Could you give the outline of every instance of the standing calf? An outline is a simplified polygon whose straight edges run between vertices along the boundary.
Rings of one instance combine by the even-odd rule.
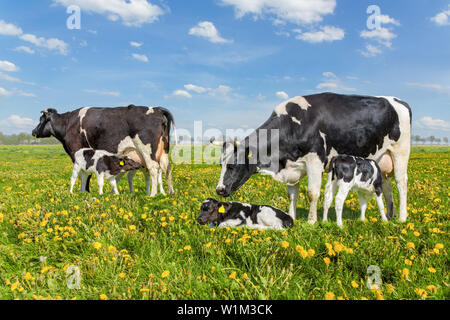
[[[335,202],[336,217],[338,226],[342,226],[342,214],[344,202],[350,190],[353,189],[358,192],[361,210],[361,220],[365,221],[365,213],[367,206],[367,198],[375,195],[377,202],[383,221],[387,221],[382,198],[382,191],[383,180],[381,170],[375,161],[347,155],[340,155],[333,158],[330,163],[328,181],[325,190],[324,210],[323,221],[327,221],[328,211],[333,200],[334,195],[338,186],[339,190]]]
[[[124,158],[122,159],[112,154],[102,150],[94,150],[89,148],[85,148],[75,152],[75,159],[72,177],[71,178],[71,185],[70,192],[73,193],[73,188],[79,174],[82,180],[81,182],[82,192],[85,192],[85,188],[87,179],[90,174],[96,174],[99,187],[99,193],[103,195],[104,178],[109,180],[115,194],[118,194],[116,177],[119,175],[128,171],[137,170],[141,168],[140,164],[128,158]]]
[[[210,223],[220,227],[233,227],[246,226],[250,228],[261,229],[282,229],[288,227],[293,227],[294,223],[292,218],[286,213],[276,208],[269,206],[230,202],[221,202],[214,199],[206,199],[201,206],[201,212],[197,220],[202,225]]]

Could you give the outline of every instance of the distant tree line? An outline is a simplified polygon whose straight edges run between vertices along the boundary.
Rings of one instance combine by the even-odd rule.
[[[440,145],[448,145],[449,141],[448,137],[441,138],[437,138],[434,136],[426,137],[422,137],[418,135],[413,135],[411,139],[413,144],[420,144],[425,145],[423,144],[428,144],[435,145],[433,144]]]
[[[23,133],[16,134],[10,135],[6,135],[0,132],[0,145],[54,145],[59,144],[59,141],[53,137],[44,139],[38,139],[29,134]]]

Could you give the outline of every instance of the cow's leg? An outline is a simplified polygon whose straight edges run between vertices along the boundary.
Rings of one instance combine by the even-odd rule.
[[[383,221],[388,221],[388,220],[385,213],[384,205],[382,197],[382,194],[378,195],[377,194],[376,201],[377,199],[377,204]]]
[[[73,193],[74,184],[76,183],[77,178],[79,174],[80,169],[78,165],[75,164],[73,170],[72,176],[71,178],[71,182],[70,193]]]
[[[149,171],[151,179],[152,185],[150,196],[154,198],[157,194],[158,182],[158,169],[155,167],[154,167],[149,170]],[[149,191],[148,189],[147,191]]]
[[[317,222],[317,204],[320,196],[320,192],[322,179],[322,175],[324,171],[324,165],[316,154],[308,159],[306,165],[308,181],[308,197],[310,201],[310,208],[309,212],[308,221],[311,225]]]
[[[298,193],[299,188],[299,184],[297,184],[293,186],[287,186],[288,194],[290,202],[289,210],[289,214],[292,218],[294,221],[296,218],[296,208]]]
[[[383,187],[383,193],[385,198],[387,210],[387,215],[388,219],[392,219],[395,215],[393,197],[391,180],[390,177],[384,177],[383,182],[382,189]]]
[[[172,179],[171,165],[169,160],[169,156],[167,153],[163,153],[160,160],[160,166],[165,175],[167,180],[168,190],[169,194],[171,194],[171,195],[175,193],[173,188]]]
[[[145,178],[146,188],[146,194],[149,195],[151,194],[150,188],[151,184],[150,174],[148,170],[147,169],[143,169],[143,173]]]
[[[90,190],[90,183],[92,176],[92,174],[90,174],[87,176],[87,180],[86,178],[84,185],[83,183],[84,187],[84,191],[81,192],[88,192],[89,194]]]
[[[119,193],[117,186],[117,182],[115,177],[111,177],[109,180],[112,187],[112,193],[116,194],[117,196]]]
[[[336,213],[337,225],[341,228],[343,224],[342,221],[342,216],[344,205],[344,203],[351,188],[348,184],[344,183],[339,183],[339,190],[336,196],[335,203],[335,209]]]
[[[81,187],[80,192],[83,193],[88,192],[86,188],[89,184],[88,185],[89,178],[92,176],[82,171],[81,172],[80,170],[79,175],[81,179]]]
[[[324,203],[323,222],[326,222],[328,218],[328,212],[333,200],[337,187],[336,181],[334,181],[333,182],[331,172],[329,175],[329,179],[325,188]]]
[[[409,156],[409,152],[407,155],[403,154],[399,154],[393,153],[394,163],[394,173],[398,191],[399,195],[399,222],[405,222],[408,216],[407,211],[407,179],[408,181],[407,173],[407,169]]]
[[[131,171],[130,170],[127,174],[128,185],[129,187],[129,191],[132,195],[134,193],[133,180],[137,173],[137,171],[135,170]]]
[[[158,171],[158,183],[161,195],[165,195],[164,187],[163,186],[162,175],[162,171],[160,168]]]
[[[99,194],[102,195],[103,195],[104,179],[104,175],[101,173],[97,175],[97,178],[99,190]]]
[[[361,217],[360,216],[361,221],[365,221],[365,214],[368,204],[367,200],[364,193],[360,192],[358,192],[358,195],[360,203]]]
[[[126,173],[122,172],[118,174],[115,179],[116,183],[116,185],[120,183],[120,181],[123,177],[125,174]],[[110,193],[113,194],[114,192],[113,188]]]

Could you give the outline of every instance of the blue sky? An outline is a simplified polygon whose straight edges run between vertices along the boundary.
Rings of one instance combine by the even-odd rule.
[[[0,0],[0,133],[30,132],[39,117],[39,110],[52,107],[64,112],[86,106],[111,107],[131,104],[151,106],[162,105],[173,111],[178,127],[192,129],[194,121],[202,120],[205,128],[255,128],[267,119],[274,108],[288,97],[329,91],[348,94],[378,95],[393,95],[407,101],[413,109],[413,133],[423,135],[450,136],[450,0],[355,1],[351,0],[206,0],[198,1],[164,0],[66,0],[13,1]],[[68,29],[66,7],[73,4],[81,8],[81,29]],[[370,5],[377,5],[381,11],[376,29],[368,29],[367,20],[371,15],[366,12]]]

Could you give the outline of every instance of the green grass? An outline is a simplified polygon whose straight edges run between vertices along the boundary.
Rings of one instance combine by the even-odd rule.
[[[332,222],[310,225],[305,222],[309,206],[306,195],[306,180],[301,183],[298,207],[298,220],[293,228],[284,232],[274,231],[261,232],[243,228],[231,229],[210,229],[195,222],[202,201],[208,197],[217,197],[214,190],[220,174],[219,165],[175,165],[174,172],[175,196],[146,197],[143,175],[139,174],[135,179],[136,195],[128,194],[125,179],[120,184],[122,195],[98,195],[96,181],[92,181],[93,193],[70,195],[69,180],[72,168],[70,160],[60,146],[37,146],[33,147],[0,147],[0,299],[98,299],[102,298],[115,299],[324,299],[326,295],[351,299],[422,299],[446,299],[450,297],[449,280],[449,164],[450,152],[423,147],[413,149],[409,170],[409,218],[407,223],[382,223],[373,200],[370,204],[366,222],[359,221],[359,203],[354,193],[347,199],[344,215],[344,229],[336,227],[333,207],[330,213]],[[273,205],[287,211],[288,205],[285,186],[266,176],[253,176],[230,200]],[[383,284],[379,292],[366,288],[367,269],[371,265],[380,266]],[[81,289],[68,289],[66,269],[73,264],[81,269]]]

